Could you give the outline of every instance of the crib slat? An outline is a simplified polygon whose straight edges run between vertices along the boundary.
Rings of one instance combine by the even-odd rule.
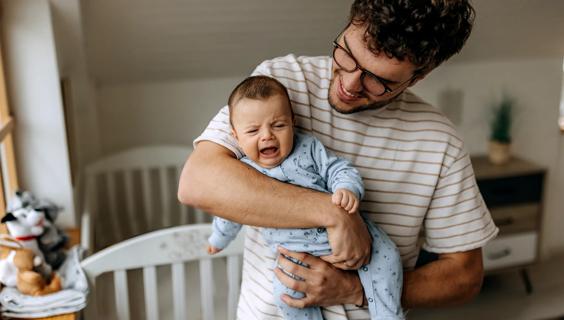
[[[188,206],[185,205],[180,202],[178,202],[180,211],[180,223],[181,225],[188,224],[189,222],[189,210]],[[175,168],[175,172],[176,182],[180,181],[181,171],[182,173],[182,167],[177,167]]]
[[[98,197],[98,185],[96,184],[97,180],[95,175],[87,173],[85,208],[84,214],[89,215],[86,217],[82,216],[80,220],[86,220],[81,227],[81,232],[82,244],[88,250],[88,254],[91,254],[97,251],[97,240],[96,231],[101,232],[99,231],[104,229],[101,226],[101,221],[97,215],[99,199]]]
[[[183,263],[172,263],[172,274],[173,296],[174,320],[183,320],[187,319],[186,306],[187,301],[186,297],[185,282],[185,271]]]
[[[148,229],[144,232],[154,230],[156,228],[153,222],[153,201],[152,186],[149,167],[142,170],[142,184],[144,203],[146,212],[145,213],[146,225]]]
[[[228,301],[227,308],[228,320],[234,320],[235,318],[237,305],[238,301],[240,281],[240,269],[239,256],[228,256],[227,259],[227,268],[228,290]]]
[[[119,223],[118,214],[117,202],[116,195],[116,186],[115,175],[111,172],[106,173],[106,178],[107,188],[106,188],[109,204],[109,218],[111,235],[110,238],[111,243],[123,240],[123,235],[122,230],[123,226]]]
[[[143,267],[144,294],[146,313],[146,319],[151,320],[158,320],[158,291],[157,284],[156,267],[154,266]]]
[[[132,227],[133,235],[137,235],[141,233],[139,223],[139,219],[136,213],[137,210],[134,198],[133,185],[133,171],[128,170],[124,172],[125,190],[126,204],[126,208],[128,215],[129,221]]]
[[[212,262],[210,258],[200,260],[199,265],[200,269],[201,303],[202,310],[203,320],[214,320],[213,295],[213,288],[214,286],[212,272]]]
[[[199,224],[200,223],[204,223],[205,221],[205,215],[203,211],[199,209],[195,208],[194,209],[195,222]]]
[[[125,270],[118,270],[113,272],[114,278],[115,300],[117,312],[118,320],[130,320],[129,305],[128,288],[127,279],[127,275]]]
[[[161,204],[162,212],[161,210],[162,222],[162,227],[167,227],[171,226],[171,220],[170,205],[169,198],[170,194],[169,190],[170,188],[168,183],[167,174],[167,167],[163,167],[159,169],[160,186],[161,196]]]

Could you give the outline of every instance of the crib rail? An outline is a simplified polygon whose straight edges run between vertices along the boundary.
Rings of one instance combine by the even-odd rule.
[[[173,319],[184,320],[195,314],[194,310],[187,310],[187,289],[193,292],[199,289],[200,297],[201,320],[213,320],[217,319],[214,302],[217,298],[214,281],[213,261],[224,261],[227,281],[225,285],[228,298],[226,302],[228,319],[234,319],[240,285],[241,263],[240,257],[243,251],[243,231],[239,236],[228,248],[213,256],[209,256],[206,251],[207,239],[211,233],[211,224],[205,224],[193,225],[176,227],[153,232],[116,244],[93,255],[84,260],[81,264],[86,274],[92,289],[88,308],[85,314],[86,320],[99,319],[98,312],[96,278],[106,273],[113,273],[113,279],[116,313],[118,320],[127,320],[132,319],[130,304],[130,296],[131,290],[128,279],[128,272],[135,269],[141,269],[143,277],[143,293],[145,305],[145,319],[160,319],[159,306],[159,281],[157,281],[157,267],[164,266],[170,266],[172,287]],[[199,272],[199,287],[186,287],[186,272]],[[187,262],[198,261],[199,270],[192,270],[186,267]]]

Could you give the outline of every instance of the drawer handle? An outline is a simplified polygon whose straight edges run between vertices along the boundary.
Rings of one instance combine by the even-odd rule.
[[[499,250],[501,251],[491,253],[487,255],[488,259],[493,260],[497,260],[508,256],[511,254],[511,250],[510,248],[506,248],[502,250]]]
[[[514,219],[512,217],[508,217],[509,218],[500,219],[496,220],[495,218],[494,220],[494,224],[495,222],[496,226],[501,227],[511,225],[514,223]]]

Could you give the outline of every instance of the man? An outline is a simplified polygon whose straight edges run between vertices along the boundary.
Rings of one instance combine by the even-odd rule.
[[[297,57],[290,55],[263,62],[253,73],[275,77],[288,88],[298,127],[315,135],[330,149],[351,160],[363,177],[367,193],[360,209],[384,229],[399,248],[404,266],[404,282],[402,302],[404,308],[442,306],[467,301],[479,291],[483,275],[481,247],[496,235],[498,231],[478,191],[469,158],[451,123],[437,110],[406,89],[422,79],[432,70],[461,49],[470,33],[475,14],[466,0],[356,0],[351,7],[350,23],[335,39],[332,57]],[[361,284],[354,270],[364,264],[370,250],[370,238],[359,216],[347,214],[332,204],[329,195],[274,181],[239,162],[241,152],[230,134],[228,111],[224,107],[195,142],[197,146],[184,168],[179,187],[179,200],[232,221],[260,227],[294,228],[326,227],[334,255],[321,258],[281,250],[284,254],[304,262],[305,266],[272,256],[256,228],[248,228],[238,319],[282,318],[274,305],[269,278],[274,271],[283,284],[307,295],[298,301],[284,296],[284,301],[294,307],[322,305],[325,319],[369,319]],[[439,254],[438,260],[414,270],[420,247],[419,235],[424,229],[423,248]],[[296,276],[287,276],[280,268]]]

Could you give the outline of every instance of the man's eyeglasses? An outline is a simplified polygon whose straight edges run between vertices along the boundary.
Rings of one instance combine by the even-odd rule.
[[[386,84],[387,81],[381,78],[360,66],[356,60],[349,51],[337,43],[342,33],[333,41],[334,50],[333,48],[333,58],[335,62],[340,68],[349,73],[357,70],[357,69],[362,71],[360,78],[362,84],[365,91],[375,96],[380,96],[391,93],[401,87],[406,83],[413,80],[418,74],[416,71],[411,78],[401,83],[394,89],[389,88]]]

